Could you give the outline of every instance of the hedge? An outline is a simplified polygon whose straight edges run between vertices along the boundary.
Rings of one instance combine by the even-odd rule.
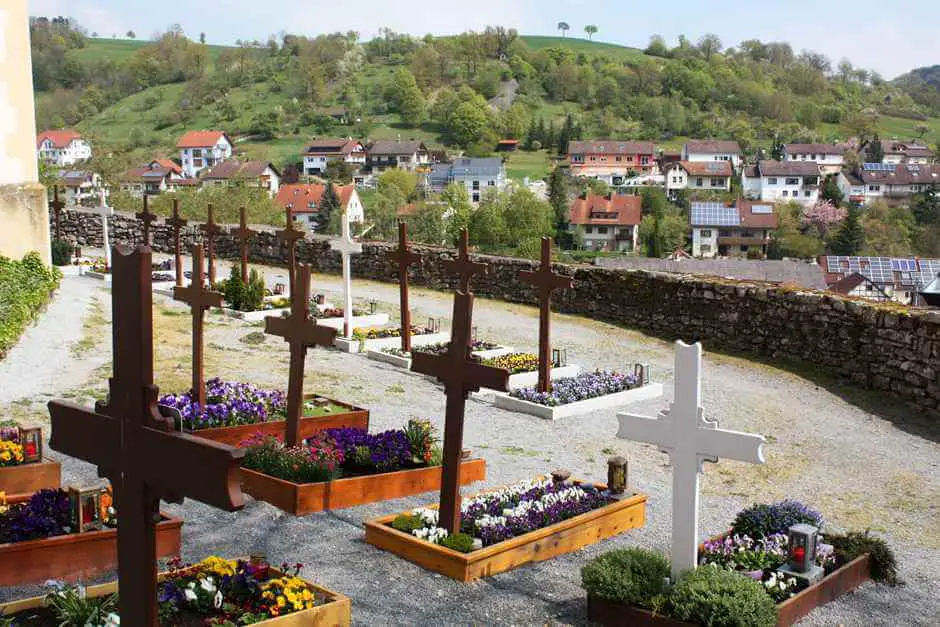
[[[30,252],[19,262],[0,255],[0,360],[4,357],[26,328],[35,318],[51,297],[52,292],[58,287],[61,275],[57,269],[44,266],[37,252]]]

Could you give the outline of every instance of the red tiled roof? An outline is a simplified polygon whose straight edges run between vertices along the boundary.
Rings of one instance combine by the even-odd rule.
[[[778,225],[776,213],[774,212],[772,203],[757,201],[752,201],[739,198],[736,204],[740,219],[740,226],[747,228],[770,229],[776,229]],[[752,210],[754,206],[765,207],[771,207],[770,213],[756,213]]]
[[[579,196],[571,206],[569,212],[569,222],[578,225],[639,225],[642,218],[642,201],[640,196],[622,195],[603,196],[599,195]]]
[[[223,131],[189,131],[182,136],[178,142],[177,147],[181,149],[211,147],[216,145],[220,139],[224,137],[231,145],[232,143]]]
[[[608,139],[600,139],[588,141],[570,141],[568,145],[568,154],[626,154],[653,155],[655,150],[652,142],[638,141],[632,141]]]
[[[67,147],[74,139],[80,139],[81,135],[76,131],[68,129],[62,130],[48,130],[41,133],[37,136],[37,148],[47,139],[51,140],[54,148],[62,149]]]
[[[730,140],[691,140],[685,143],[686,151],[691,152],[701,153],[730,153],[739,154],[742,152],[738,142]]]
[[[670,164],[670,167],[682,167],[690,176],[721,176],[728,177],[733,174],[731,161],[706,161],[700,162],[680,161],[675,164]]]
[[[177,173],[182,175],[182,168],[173,161],[169,159],[154,159],[150,164],[155,164],[160,167]]]
[[[855,272],[829,285],[827,290],[840,294],[847,295],[854,289],[868,280],[862,274]]]
[[[279,205],[285,208],[290,206],[295,213],[314,213],[318,212],[321,199],[327,185],[321,184],[305,184],[299,183],[281,185],[274,199]],[[352,185],[334,187],[342,205],[345,209],[348,204],[356,187]],[[309,203],[314,204],[312,208]]]

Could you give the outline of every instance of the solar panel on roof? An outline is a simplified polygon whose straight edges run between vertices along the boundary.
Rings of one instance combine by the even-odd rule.
[[[773,207],[770,205],[753,205],[751,211],[754,214],[773,214]]]
[[[692,225],[711,226],[738,226],[740,222],[738,211],[736,207],[727,207],[723,203],[715,202],[692,202],[690,209],[690,220]]]

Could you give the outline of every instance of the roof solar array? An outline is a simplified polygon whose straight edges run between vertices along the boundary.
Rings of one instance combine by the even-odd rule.
[[[726,171],[726,167],[725,162],[706,162],[705,166],[706,172],[717,173],[721,173]]]
[[[773,214],[773,205],[752,205],[751,212],[754,214]]]
[[[723,203],[715,202],[692,202],[690,209],[690,221],[693,226],[740,226],[740,219],[737,207],[727,207]]]
[[[895,165],[886,163],[875,163],[867,162],[863,164],[863,169],[868,172],[895,172]]]
[[[861,257],[827,256],[827,267],[829,272],[842,273],[844,277],[856,272],[879,284],[896,284],[921,286],[925,285],[934,279],[940,271],[940,259],[922,259],[879,257]]]

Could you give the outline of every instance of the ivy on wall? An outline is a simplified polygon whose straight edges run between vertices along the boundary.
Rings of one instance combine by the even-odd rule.
[[[58,287],[61,275],[57,269],[45,266],[36,252],[31,252],[18,261],[0,255],[0,360],[4,357],[26,328],[35,318],[51,297],[53,291]]]

